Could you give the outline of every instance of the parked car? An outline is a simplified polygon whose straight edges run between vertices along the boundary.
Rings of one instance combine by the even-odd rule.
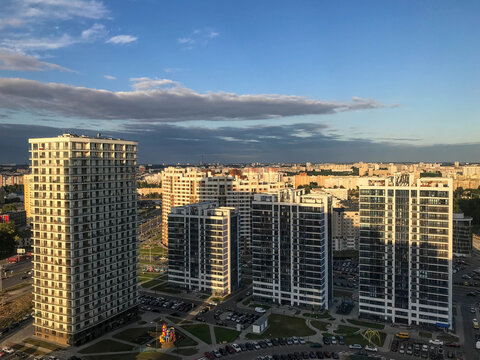
[[[349,349],[356,349],[361,350],[362,348],[363,347],[359,344],[351,344],[350,346],[349,344]]]
[[[374,346],[366,345],[365,348],[365,350],[373,352],[377,352],[379,350]]]
[[[444,342],[438,339],[431,339],[430,338],[429,343],[433,345],[441,346],[445,343]]]

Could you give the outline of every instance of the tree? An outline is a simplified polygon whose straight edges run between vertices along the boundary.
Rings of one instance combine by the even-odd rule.
[[[7,223],[0,223],[0,257],[4,258],[8,256],[14,252],[15,246],[15,242],[19,240],[19,238],[15,224],[12,221]]]
[[[17,209],[16,205],[12,203],[8,204],[7,204],[3,206],[2,211],[3,212],[9,212],[16,211]]]

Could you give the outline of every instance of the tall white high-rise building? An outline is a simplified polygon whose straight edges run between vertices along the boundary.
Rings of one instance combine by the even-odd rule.
[[[453,249],[452,240],[453,228],[452,224],[453,202],[452,180],[445,178],[421,178],[414,180],[413,174],[397,174],[389,178],[370,179],[368,185],[360,187],[359,284],[359,315],[378,318],[385,321],[403,324],[425,324],[448,328],[452,328],[452,261]]]
[[[238,287],[240,280],[239,225],[238,211],[234,208],[224,207],[217,207],[216,202],[203,202],[181,207],[172,208],[170,213],[168,226],[169,232],[168,270],[168,280],[169,284],[192,290],[210,291],[214,294],[225,296]]]
[[[29,140],[31,162],[30,199],[34,253],[33,269],[34,319],[34,332],[36,336],[59,343],[78,345],[93,339],[103,333],[136,316],[137,302],[137,269],[138,247],[136,229],[136,184],[135,171],[137,142],[109,138],[80,136],[66,134],[53,138],[38,138]]]
[[[255,194],[252,206],[252,264],[253,296],[266,301],[295,306],[305,306],[328,310],[332,297],[332,254],[330,230],[330,219],[331,199],[329,195],[317,193],[306,194],[304,189],[295,190],[287,189],[274,194]]]

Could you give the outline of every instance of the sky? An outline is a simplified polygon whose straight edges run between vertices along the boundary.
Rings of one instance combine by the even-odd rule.
[[[138,141],[140,163],[254,162],[452,161],[479,162],[480,146],[480,1],[384,1],[304,0],[296,1],[94,0],[1,0],[0,5],[0,163],[26,163],[28,159],[28,137],[54,137],[64,132],[93,135],[97,133]]]

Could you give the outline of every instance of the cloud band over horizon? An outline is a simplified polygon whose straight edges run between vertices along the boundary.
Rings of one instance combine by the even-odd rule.
[[[242,95],[224,92],[213,92],[201,93],[179,85],[169,79],[151,80],[155,84],[161,82],[176,85],[168,88],[157,88],[139,87],[138,81],[133,84],[135,91],[113,91],[74,86],[60,83],[44,83],[37,81],[18,78],[0,78],[0,108],[14,110],[52,114],[68,117],[76,117],[88,119],[113,120],[136,120],[148,122],[176,122],[198,120],[253,120],[277,118],[305,115],[320,115],[351,111],[381,108],[386,106],[374,100],[354,97],[350,102],[343,102],[309,99],[301,96],[272,94],[250,94]],[[143,84],[149,78],[142,78]]]

